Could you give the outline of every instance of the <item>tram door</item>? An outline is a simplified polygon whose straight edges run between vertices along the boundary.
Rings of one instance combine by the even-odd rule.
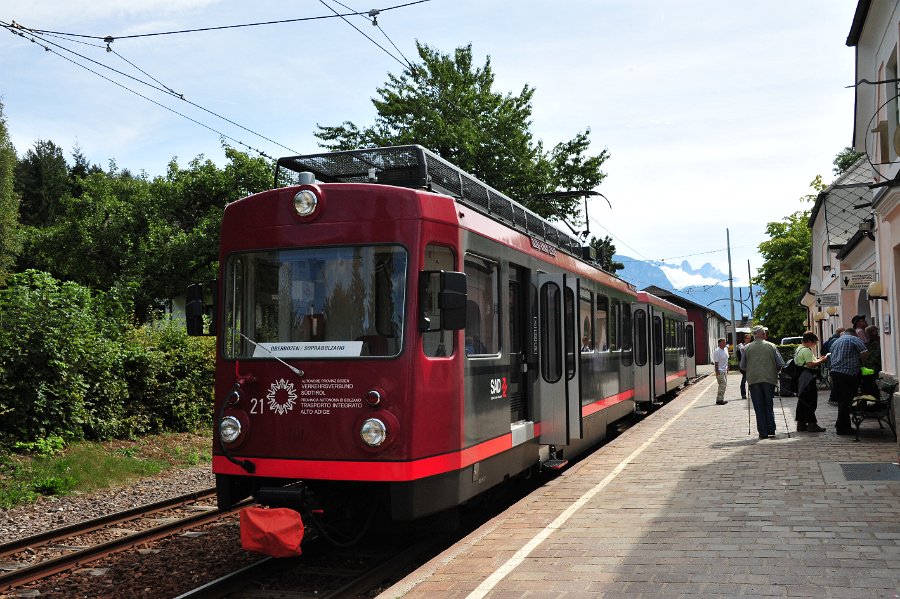
[[[539,356],[539,375],[535,386],[537,411],[541,420],[540,443],[566,446],[571,440],[582,437],[578,365],[578,336],[577,332],[579,291],[577,278],[561,274],[537,273],[538,299],[537,345]]]
[[[528,340],[527,330],[529,303],[526,293],[530,287],[528,270],[510,263],[508,298],[508,308],[509,352],[510,362],[507,380],[510,409],[510,422],[514,424],[532,419],[528,409],[530,399],[526,393],[530,387],[528,383],[533,375],[529,372],[528,363],[536,361],[527,349],[526,343]]]
[[[686,322],[684,334],[685,336],[684,345],[686,352],[686,362],[687,378],[693,378],[697,376],[696,371],[695,338],[695,327],[693,322]]]
[[[653,400],[651,375],[652,371],[652,365],[650,339],[650,318],[647,304],[635,303],[632,309],[632,316],[634,340],[634,376],[635,398],[636,404],[647,404]]]
[[[653,376],[652,377],[652,397],[662,396],[666,391],[665,337],[665,324],[663,314],[656,312],[651,305],[649,309],[651,321],[651,355]]]

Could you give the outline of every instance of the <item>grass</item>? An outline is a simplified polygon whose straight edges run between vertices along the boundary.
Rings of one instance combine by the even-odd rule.
[[[16,505],[32,502],[41,496],[58,496],[79,492],[89,492],[124,485],[136,479],[155,475],[169,469],[193,466],[211,462],[210,450],[211,444],[209,431],[199,431],[195,433],[169,433],[144,437],[133,441],[89,442],[83,441],[64,447],[52,439],[33,446],[17,448],[27,453],[0,453],[0,508],[7,509]]]

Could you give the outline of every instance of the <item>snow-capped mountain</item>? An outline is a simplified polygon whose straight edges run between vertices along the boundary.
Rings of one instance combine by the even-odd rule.
[[[701,306],[706,306],[720,314],[726,319],[730,319],[728,276],[707,262],[698,269],[693,268],[686,260],[677,265],[654,261],[643,261],[616,254],[614,260],[623,264],[625,268],[615,272],[618,276],[640,289],[644,289],[652,285],[669,290]],[[741,320],[743,315],[751,316],[756,300],[755,294],[759,292],[758,287],[753,288],[754,296],[751,302],[750,289],[746,286],[734,286],[734,312],[736,320]]]

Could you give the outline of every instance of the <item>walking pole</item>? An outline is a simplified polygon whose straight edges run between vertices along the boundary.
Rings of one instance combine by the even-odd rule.
[[[752,434],[751,433],[751,420],[750,405],[752,400],[749,391],[749,384],[747,387],[748,396],[746,400],[747,401],[748,423],[748,435]]]
[[[788,438],[790,438],[790,432],[783,403],[781,392],[779,387],[775,387],[777,392],[782,411]]]

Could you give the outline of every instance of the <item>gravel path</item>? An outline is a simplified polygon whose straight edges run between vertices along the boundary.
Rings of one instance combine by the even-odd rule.
[[[141,549],[119,553],[79,569],[12,590],[0,597],[40,597],[44,598],[103,597],[172,597],[260,558],[241,550],[236,516],[225,521],[204,527],[204,532],[178,536],[146,545]],[[43,498],[33,504],[0,511],[0,542],[6,542],[52,529],[215,486],[209,464],[199,466],[169,471],[153,477],[136,481],[127,486],[89,494],[77,494],[56,498]]]
[[[166,471],[154,477],[139,480],[127,486],[88,494],[76,494],[60,497],[43,497],[33,504],[20,506],[7,510],[0,510],[0,543],[8,542],[53,529],[192,492],[212,487],[215,482],[209,463],[189,468]]]

